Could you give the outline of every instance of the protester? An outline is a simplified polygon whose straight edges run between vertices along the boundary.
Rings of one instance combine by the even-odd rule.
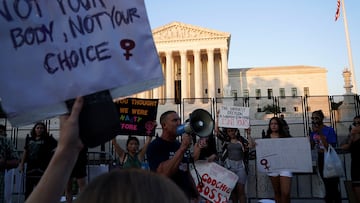
[[[360,115],[358,115],[353,118],[353,122],[349,127],[349,133],[347,137],[340,143],[341,147],[343,145],[349,144],[350,140],[352,136],[351,135],[351,131],[353,127],[360,126]]]
[[[166,176],[173,180],[185,193],[189,200],[195,201],[199,201],[199,194],[195,185],[195,183],[189,171],[190,155],[188,148],[190,147],[192,138],[189,134],[185,133],[181,137],[182,139],[181,144],[177,139],[177,127],[180,126],[180,119],[178,114],[174,111],[166,111],[161,115],[160,119],[160,123],[162,127],[162,135],[150,143],[147,152],[147,156],[149,164],[150,170],[155,172]]]
[[[213,134],[212,134],[207,137],[203,137],[199,138],[197,142],[195,142],[193,152],[193,157],[194,161],[203,160],[207,161],[208,162],[212,162],[216,161],[217,157],[217,152],[215,139]],[[202,197],[201,200],[201,202],[210,203],[210,201]],[[195,139],[196,141],[196,136]]]
[[[187,203],[189,201],[181,189],[171,180],[161,175],[147,171],[136,169],[127,169],[123,170],[115,170],[109,173],[102,174],[94,179],[86,188],[77,199],[76,203],[145,203]]]
[[[6,138],[6,126],[0,124],[0,203],[7,202],[8,202],[6,198],[7,196],[5,193],[5,172],[10,169],[16,168],[18,165],[19,161],[19,157],[17,152],[14,146],[10,140]]]
[[[119,157],[122,168],[141,168],[141,163],[145,161],[145,156],[147,148],[150,143],[152,139],[152,136],[147,136],[146,140],[143,147],[139,151],[139,147],[140,143],[138,138],[133,136],[129,136],[126,143],[126,151],[122,149],[116,141],[116,138],[112,139],[112,143],[116,152]]]
[[[65,191],[66,201],[68,203],[72,203],[73,197],[73,181],[75,180],[77,184],[78,191],[75,193],[77,194],[81,193],[84,189],[87,183],[87,169],[88,155],[87,157],[88,148],[84,147],[80,152],[77,160],[72,172]]]
[[[268,175],[272,184],[273,189],[274,193],[274,198],[276,203],[290,203],[291,197],[290,199],[291,190],[292,172],[287,170],[281,170],[279,171],[273,171],[268,173]],[[283,126],[285,125],[282,119],[277,117],[272,117],[269,122],[267,131],[266,132],[265,139],[270,139],[285,138],[290,137],[290,135],[286,128]]]
[[[240,203],[246,202],[246,196],[245,187],[247,179],[248,169],[249,153],[249,149],[254,147],[255,145],[253,138],[251,136],[251,128],[245,129],[248,139],[246,139],[242,136],[237,128],[219,128],[218,123],[219,110],[217,113],[217,119],[215,123],[215,127],[214,131],[216,136],[222,141],[222,151],[221,160],[223,163],[223,165],[238,176],[238,180],[236,185],[231,194],[232,202],[236,203],[240,200]]]
[[[45,124],[41,122],[37,122],[33,127],[30,134],[30,138],[28,135],[26,138],[23,155],[19,167],[20,172],[24,172],[25,164],[26,162],[26,168],[25,173],[26,177],[25,190],[25,200],[29,196],[32,191],[39,181],[50,161],[55,149],[57,145],[57,141],[50,135],[48,133]]]
[[[205,137],[199,138],[199,139],[194,145],[194,156],[193,154],[194,161],[201,160],[205,160],[209,162],[211,162],[216,161],[217,157],[217,152],[215,139],[213,134],[212,134],[207,137]]]
[[[353,191],[356,197],[358,203],[359,201],[360,203],[360,172],[359,174],[360,168],[360,116],[355,116],[353,120],[353,126],[350,133],[350,138],[349,136],[348,142],[342,145],[341,146],[342,149],[349,150],[351,154],[351,178]]]
[[[283,123],[283,127],[285,132],[290,136],[290,129],[288,124],[286,120],[285,121],[285,117],[283,113],[282,115],[281,113],[280,118]]]
[[[84,146],[79,136],[79,123],[78,119],[83,103],[83,98],[77,98],[72,108],[72,111],[70,115],[64,115],[60,117],[60,135],[57,147],[53,156],[49,164],[39,182],[33,191],[27,199],[25,203],[46,203],[59,202],[60,198],[64,191],[80,152]]]
[[[337,137],[335,132],[333,128],[329,126],[327,126],[323,123],[324,117],[322,110],[318,110],[313,112],[311,117],[312,123],[312,130],[310,136],[312,147],[316,149],[318,153],[317,155],[318,159],[317,163],[317,167],[322,178],[325,186],[326,191],[325,202],[328,203],[341,203],[341,194],[339,190],[339,184],[340,182],[339,177],[327,178],[323,178],[324,159],[324,155],[325,149],[327,149],[329,145],[336,147],[337,141]]]
[[[224,166],[234,173],[238,176],[238,180],[236,185],[231,194],[231,198],[232,202],[236,203],[240,202],[241,203],[246,203],[246,196],[245,187],[247,179],[248,169],[248,162],[249,148],[254,147],[254,142],[250,135],[250,129],[245,129],[248,136],[249,140],[247,140],[242,136],[237,128],[226,128],[220,129],[216,121],[215,128],[215,133],[218,138],[223,142],[223,154],[222,159],[224,162]]]
[[[81,193],[76,202],[81,203],[103,203],[101,202],[114,203],[120,202],[129,203],[140,203],[144,202],[155,203],[165,203],[170,202],[181,203],[188,202],[187,198],[181,190],[171,181],[166,178],[156,174],[141,170],[133,169],[129,170],[117,170],[101,175],[93,180],[95,182],[90,182],[83,192]],[[25,203],[40,203],[59,202],[66,185],[79,154],[84,146],[79,136],[78,118],[83,104],[83,98],[77,98],[75,102],[70,115],[65,115],[60,117],[60,135],[58,145],[49,165],[37,186],[27,199]]]

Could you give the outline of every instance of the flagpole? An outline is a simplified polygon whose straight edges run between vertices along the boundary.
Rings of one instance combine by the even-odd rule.
[[[353,89],[355,94],[358,94],[357,90],[357,86],[355,76],[355,70],[353,66],[352,53],[350,44],[350,40],[349,36],[347,20],[345,8],[344,0],[341,0],[341,5],[343,13],[344,26],[345,30],[347,46],[348,57],[352,80]]]

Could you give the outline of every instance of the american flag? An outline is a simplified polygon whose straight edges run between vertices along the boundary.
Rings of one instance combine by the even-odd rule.
[[[340,15],[340,7],[341,3],[340,0],[337,0],[337,8],[335,16],[335,21],[337,21]]]

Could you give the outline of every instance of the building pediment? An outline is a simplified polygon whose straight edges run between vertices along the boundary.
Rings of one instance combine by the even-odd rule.
[[[157,28],[153,30],[153,37],[156,42],[167,41],[191,40],[212,39],[225,39],[230,38],[230,34],[225,32],[221,32],[204,28],[199,27],[197,26],[186,24],[178,22],[174,22],[158,28]]]

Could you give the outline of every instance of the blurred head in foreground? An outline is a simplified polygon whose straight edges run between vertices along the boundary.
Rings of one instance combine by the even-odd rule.
[[[103,174],[97,177],[92,181],[89,184],[76,200],[77,203],[104,203],[102,202],[111,203],[141,203],[145,202],[150,203],[167,203],[171,202],[176,203],[185,203],[189,201],[181,189],[172,181],[164,176],[140,169],[123,169],[119,170],[114,170],[108,173]]]

